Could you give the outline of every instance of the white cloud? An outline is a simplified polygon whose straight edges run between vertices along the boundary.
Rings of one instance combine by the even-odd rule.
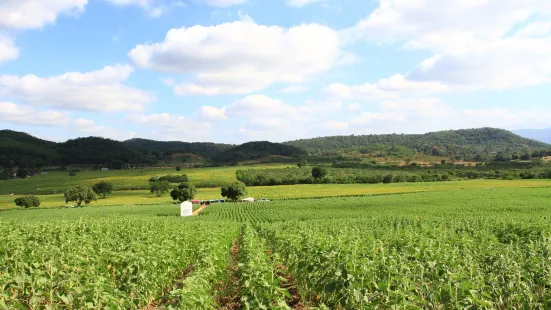
[[[551,2],[547,0],[538,0],[518,1],[514,0],[454,1],[424,0],[417,1],[395,0],[381,0],[378,8],[354,27],[341,31],[341,38],[351,41],[365,40],[381,44],[397,44],[407,49],[416,49],[432,51],[436,55],[425,60],[412,72],[406,75],[403,82],[410,83],[428,82],[438,83],[449,90],[504,89],[549,83],[551,70]]]
[[[297,113],[296,109],[280,100],[263,95],[251,95],[235,102],[229,105],[225,108],[227,116],[244,117],[256,116],[265,117],[275,117],[279,116],[296,117]]]
[[[320,0],[288,0],[286,4],[292,7],[296,7],[298,8],[302,7],[315,3],[322,1]]]
[[[337,132],[345,130],[347,130],[349,126],[350,125],[346,122],[338,121],[330,120],[332,121],[328,121],[323,124],[323,129],[328,130],[334,132],[336,131]]]
[[[87,134],[87,135],[100,137],[112,139],[120,141],[130,139],[135,137],[135,132],[123,132],[117,129],[111,128],[101,125],[97,125],[94,120],[90,120],[79,118],[74,120],[72,124],[74,130],[78,132]]]
[[[220,121],[227,120],[224,109],[220,109],[210,106],[202,106],[197,113],[197,114],[201,120],[208,121]]]
[[[298,85],[294,86],[290,86],[282,89],[279,91],[282,93],[290,94],[291,93],[299,93],[304,92],[309,90],[309,87],[305,85]]]
[[[65,112],[61,112],[48,110],[44,111],[38,111],[28,107],[22,107],[10,102],[0,102],[0,109],[2,112],[0,115],[0,122],[8,122],[17,125],[53,126],[57,126],[68,122],[69,118],[69,114]]]
[[[422,133],[439,130],[469,128],[489,127],[513,129],[540,127],[544,127],[551,122],[551,111],[531,110],[516,111],[504,108],[468,109],[455,108],[449,105],[441,103],[437,98],[426,98],[414,100],[384,101],[380,103],[380,112],[366,112],[349,118],[350,128],[357,133]]]
[[[144,91],[122,84],[134,70],[129,66],[117,65],[105,67],[99,70],[85,73],[71,72],[58,76],[42,78],[35,75],[16,76],[10,75],[0,75],[0,95],[16,98],[20,102],[27,105],[40,106],[47,106],[58,109],[112,112],[123,111],[142,111],[145,104],[152,102],[155,98]]]
[[[0,12],[0,29],[5,28],[25,29],[34,28],[40,28],[46,24],[50,24],[54,23],[60,14],[73,14],[82,12],[88,1],[89,0],[57,0],[53,1],[37,0],[2,0]]]
[[[4,37],[0,34],[0,64],[11,60],[17,59],[19,55],[19,51],[17,47],[13,44],[13,42],[10,38]]]
[[[211,6],[222,8],[238,5],[240,5],[245,3],[249,0],[204,0],[204,2]]]
[[[128,53],[133,62],[140,67],[166,72],[190,74],[191,78],[187,81],[175,86],[175,93],[182,95],[201,95],[246,94],[263,89],[277,82],[292,83],[303,83],[331,69],[343,55],[337,32],[328,27],[317,24],[304,24],[287,29],[277,26],[258,25],[249,19],[212,26],[195,26],[188,28],[171,29],[167,34],[164,42],[138,45]]]
[[[113,5],[122,7],[129,6],[135,6],[141,8],[148,13],[149,16],[155,18],[159,17],[166,13],[171,5],[182,6],[183,4],[182,2],[178,2],[174,1],[169,5],[164,3],[167,1],[153,0],[104,0]]]
[[[362,107],[359,103],[355,102],[356,103],[352,103],[347,106],[347,110],[352,111],[358,111],[362,109]]]
[[[152,130],[150,136],[151,138],[166,141],[210,141],[210,134],[211,124],[180,116],[166,113],[156,113],[154,114],[132,114],[127,117],[128,121],[141,124],[143,126],[149,126]]]

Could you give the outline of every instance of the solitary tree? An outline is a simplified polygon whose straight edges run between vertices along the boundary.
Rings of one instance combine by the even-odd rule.
[[[176,171],[180,171],[181,169],[181,167],[179,166],[177,166],[175,167]]]
[[[170,190],[170,183],[166,180],[161,180],[157,179],[157,180],[151,183],[150,185],[150,189],[151,193],[155,193],[157,196],[158,197],[162,196],[162,195]]]
[[[192,184],[188,182],[183,182],[185,183],[182,183],[172,190],[170,194],[173,200],[179,201],[181,202],[193,199],[197,193],[197,189]]]
[[[221,194],[224,198],[225,197],[234,201],[236,201],[243,197],[247,195],[247,190],[245,184],[242,182],[238,181],[228,185],[227,185],[221,188]]]
[[[66,203],[72,201],[76,202],[78,207],[81,207],[82,202],[88,204],[93,201],[97,200],[95,192],[91,188],[81,185],[79,185],[69,189],[65,192],[65,199]]]
[[[297,164],[298,167],[301,168],[307,165],[307,161],[305,159],[301,159]]]
[[[93,191],[103,199],[105,198],[107,194],[111,194],[113,189],[113,187],[112,183],[104,181],[103,181],[94,185],[92,189],[93,189]]]
[[[19,197],[15,199],[14,203],[18,206],[26,208],[37,207],[41,206],[40,205],[40,201],[38,197],[34,196],[22,196],[24,197]]]
[[[23,168],[19,168],[17,171],[17,177],[20,178],[26,178],[29,173],[29,171],[27,169]]]
[[[318,166],[312,168],[312,177],[316,179],[319,179],[325,177],[327,174],[327,169],[326,169],[322,167]]]

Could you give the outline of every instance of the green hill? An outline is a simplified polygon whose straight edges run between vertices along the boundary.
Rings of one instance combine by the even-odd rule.
[[[252,160],[270,156],[293,157],[297,157],[307,155],[306,151],[295,146],[278,143],[274,143],[266,141],[259,141],[255,142],[249,142],[229,149],[219,154],[215,157],[216,162],[226,163],[231,162],[236,163],[242,161]]]
[[[507,153],[524,152],[531,152],[543,149],[550,149],[551,145],[521,137],[505,130],[490,128],[482,128],[478,129],[453,130],[434,132],[423,134],[397,134],[375,135],[358,135],[321,137],[309,139],[304,139],[286,142],[286,144],[305,149],[312,155],[322,156],[345,151],[363,151],[368,152],[375,149],[384,149],[390,147],[397,149],[406,149],[412,152],[438,156],[455,156],[470,160],[478,155],[488,155],[503,152]]]
[[[123,142],[124,144],[132,148],[142,150],[154,155],[159,159],[164,159],[178,153],[188,153],[198,155],[205,158],[210,159],[216,156],[219,153],[225,151],[235,146],[228,144],[223,144],[204,142],[197,142],[189,143],[191,142],[168,141],[169,142],[151,140],[138,138],[134,138]]]

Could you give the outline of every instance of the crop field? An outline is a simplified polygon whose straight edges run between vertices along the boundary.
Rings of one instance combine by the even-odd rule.
[[[45,192],[61,191],[76,185],[84,185],[91,186],[101,181],[108,181],[114,184],[114,190],[127,189],[148,189],[148,179],[155,176],[187,174],[193,184],[197,187],[220,187],[236,180],[235,171],[239,169],[244,169],[244,166],[234,166],[230,167],[196,168],[182,168],[180,172],[172,168],[137,169],[105,171],[81,171],[76,173],[76,176],[69,176],[69,171],[50,171],[48,174],[35,176],[23,179],[0,180],[0,195],[13,194],[24,194],[36,192],[36,191]],[[263,165],[246,166],[246,169],[284,168],[290,166],[287,164],[267,164]]]
[[[493,191],[472,184],[471,188],[393,194],[378,196],[283,200],[264,203],[231,203],[210,205],[196,218],[179,218],[177,205],[102,206],[67,209],[10,210],[0,212],[0,309],[76,309],[99,308],[152,309],[430,309],[542,309],[551,307],[551,191],[550,187],[528,188],[495,186]]]
[[[462,190],[497,188],[542,187],[551,187],[551,180],[467,180],[463,181],[412,183],[368,184],[316,184],[285,186],[270,186],[248,187],[248,195],[257,198],[267,198],[271,200],[288,199],[320,198],[327,197],[373,195],[414,192]],[[105,199],[99,199],[91,204],[91,206],[132,205],[154,205],[171,204],[172,200],[168,194],[158,197],[145,190],[129,190],[127,191],[115,191]],[[64,197],[61,193],[54,195],[40,195],[41,208],[63,207],[71,204],[65,204]],[[199,188],[196,198],[208,200],[220,198],[220,188]],[[0,210],[16,208],[14,201],[19,195],[5,195],[0,197]]]

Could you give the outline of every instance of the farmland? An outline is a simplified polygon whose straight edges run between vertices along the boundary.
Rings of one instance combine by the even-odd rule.
[[[260,308],[285,309],[301,306],[335,309],[382,308],[451,308],[475,306],[479,308],[548,308],[551,294],[548,284],[551,278],[550,248],[551,212],[549,183],[541,182],[521,189],[522,182],[494,183],[495,190],[486,190],[492,182],[451,182],[438,190],[377,196],[288,200],[247,204],[213,204],[195,218],[179,218],[177,205],[98,206],[74,209],[11,210],[0,213],[0,309],[35,308],[73,309],[92,308],[165,309]]]
[[[82,171],[76,172],[76,176],[69,176],[69,171],[51,171],[44,175],[39,175],[23,179],[0,180],[0,195],[11,194],[23,194],[32,193],[37,191],[50,193],[55,190],[62,191],[72,186],[79,185],[84,185],[91,186],[100,181],[108,181],[114,184],[115,190],[132,189],[148,189],[148,181],[150,177],[172,174],[187,174],[192,182],[198,187],[219,187],[236,180],[235,171],[239,169],[238,165],[232,167],[219,167],[195,169],[183,169],[179,172],[172,168],[131,169],[127,170],[99,171]],[[290,166],[286,164],[268,164],[264,165],[247,166],[251,169],[281,168]]]
[[[500,180],[469,180],[465,181],[435,182],[415,183],[369,184],[312,184],[288,186],[267,186],[249,187],[248,192],[250,196],[258,198],[264,197],[271,200],[284,199],[297,199],[345,196],[377,195],[382,194],[434,191],[464,190],[494,188],[544,187],[551,187],[551,180],[514,180],[510,181]],[[145,190],[127,190],[123,191],[115,191],[105,199],[99,199],[91,204],[93,206],[130,205],[164,205],[172,202],[169,196],[158,197]],[[67,205],[62,194],[39,196],[41,201],[41,208],[63,207]],[[220,188],[198,188],[197,199],[214,199],[220,197]],[[15,208],[14,200],[19,195],[5,195],[0,197],[0,210]]]

